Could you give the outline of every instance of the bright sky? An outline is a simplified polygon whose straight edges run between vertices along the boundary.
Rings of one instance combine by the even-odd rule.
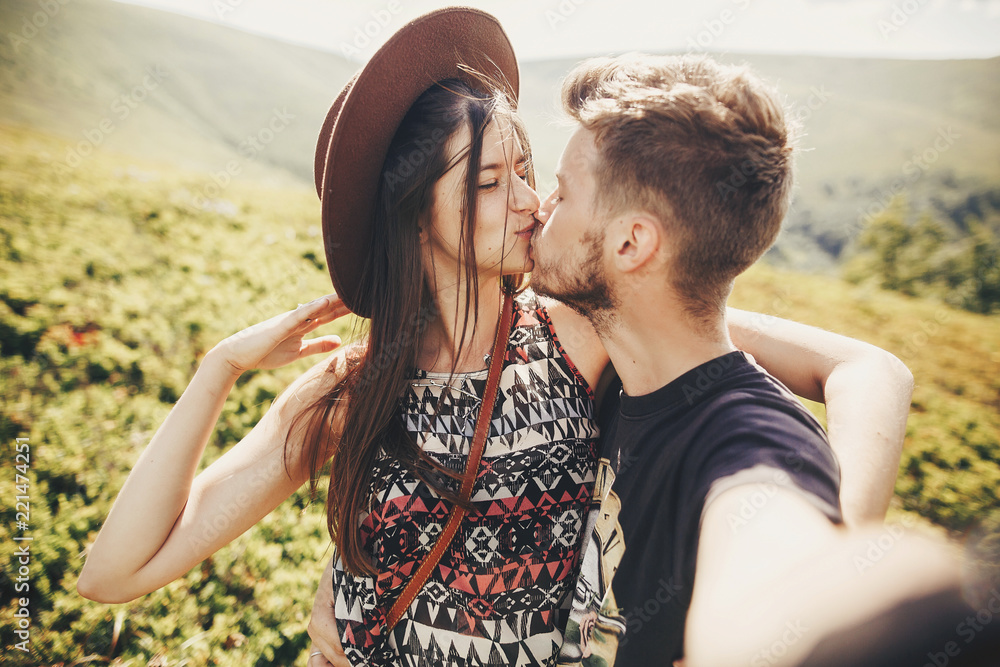
[[[469,0],[459,1],[496,14],[506,29],[521,60],[614,53],[628,51],[710,51],[818,54],[844,56],[916,58],[972,58],[1000,56],[1000,0]],[[420,0],[119,0],[197,17],[249,31],[366,60],[384,40],[408,20],[446,3]]]

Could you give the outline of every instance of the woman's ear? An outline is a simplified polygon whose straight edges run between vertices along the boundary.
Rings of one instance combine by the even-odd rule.
[[[425,245],[429,241],[430,231],[432,226],[431,223],[431,216],[427,213],[419,217],[417,222],[418,232],[418,238],[421,245]]]

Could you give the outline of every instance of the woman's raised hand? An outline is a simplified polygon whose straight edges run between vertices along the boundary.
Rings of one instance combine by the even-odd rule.
[[[334,335],[322,336],[310,339],[303,338],[321,326],[351,312],[336,294],[330,294],[245,329],[223,340],[209,352],[224,362],[237,374],[254,369],[272,369],[284,366],[307,356],[334,350],[341,344],[340,338]]]
[[[250,369],[275,369],[312,354],[332,351],[342,343],[336,335],[303,339],[317,328],[349,312],[337,295],[329,295],[250,327],[220,342],[205,356],[188,385],[135,464],[91,549],[76,586],[83,596],[106,603],[129,602],[176,579],[241,534],[295,492],[308,478],[307,466],[287,466],[284,447],[289,437],[277,409],[269,410],[251,431],[198,475],[197,469],[237,376]],[[303,376],[323,367],[318,363]]]

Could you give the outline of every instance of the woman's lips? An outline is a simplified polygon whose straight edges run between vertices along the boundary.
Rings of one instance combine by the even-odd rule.
[[[527,227],[515,233],[517,236],[526,240],[530,242],[530,241],[537,226],[537,220]]]

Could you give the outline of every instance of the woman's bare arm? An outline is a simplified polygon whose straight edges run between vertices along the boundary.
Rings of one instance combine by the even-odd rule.
[[[226,339],[207,354],[189,385],[134,466],[90,551],[77,585],[80,595],[105,603],[127,602],[169,583],[248,529],[295,491],[309,476],[293,459],[285,472],[283,454],[289,419],[302,407],[303,393],[315,392],[320,383],[332,381],[323,374],[330,360],[317,363],[280,396],[250,433],[195,478],[195,473],[227,396],[241,373],[252,368],[277,368],[309,355],[332,351],[340,341],[331,335],[303,341],[304,335],[347,312],[338,298],[327,297],[261,323]]]
[[[727,314],[732,340],[737,347],[752,354],[757,362],[797,394],[811,400],[825,402],[830,443],[838,457],[842,471],[841,502],[845,523],[854,525],[883,519],[894,491],[913,387],[912,374],[900,360],[884,350],[863,342],[799,323],[730,308]]]

